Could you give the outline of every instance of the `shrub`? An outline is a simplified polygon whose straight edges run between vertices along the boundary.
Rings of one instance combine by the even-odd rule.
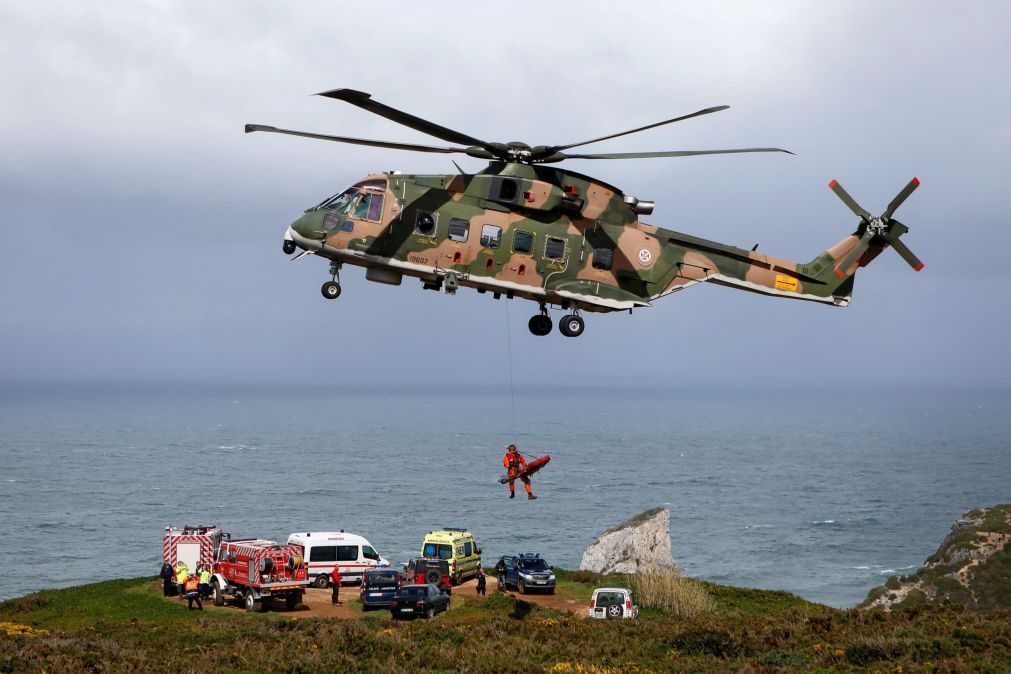
[[[668,570],[652,570],[638,573],[630,577],[630,584],[640,606],[647,608],[655,608],[679,618],[691,618],[701,614],[715,611],[716,603],[702,584],[695,580],[682,577],[674,569]]]
[[[884,584],[885,587],[891,590],[898,590],[901,586],[898,576],[893,575],[886,580]]]
[[[735,658],[740,655],[744,649],[742,643],[729,633],[721,630],[703,628],[687,631],[676,636],[672,642],[673,647],[687,655],[709,655],[726,659]]]
[[[847,659],[853,664],[859,666],[864,666],[879,660],[892,660],[903,655],[907,648],[907,643],[896,639],[876,637],[861,637],[847,645],[844,652]]]

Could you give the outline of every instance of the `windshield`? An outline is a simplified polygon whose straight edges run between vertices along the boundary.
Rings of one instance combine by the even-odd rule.
[[[429,543],[424,546],[423,552],[423,556],[427,558],[436,558],[448,560],[453,558],[453,546],[448,544],[439,544]]]
[[[519,565],[522,570],[529,571],[548,571],[549,568],[545,561],[541,559],[535,560],[521,560]]]
[[[395,573],[384,573],[380,574],[367,574],[366,578],[367,578],[366,582],[369,587],[380,588],[384,588],[395,587],[397,583],[397,577]]]
[[[349,188],[343,192],[321,202],[315,209],[323,209],[332,210],[345,215],[351,208],[356,198],[359,194],[358,190],[354,188]]]

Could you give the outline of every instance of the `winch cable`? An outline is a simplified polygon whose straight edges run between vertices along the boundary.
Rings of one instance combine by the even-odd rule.
[[[515,435],[517,426],[516,419],[513,367],[513,361],[511,343],[511,324],[509,306],[510,302],[505,301],[506,313],[506,324],[507,346],[508,359],[509,379],[510,395],[512,418],[512,426],[513,434]]]

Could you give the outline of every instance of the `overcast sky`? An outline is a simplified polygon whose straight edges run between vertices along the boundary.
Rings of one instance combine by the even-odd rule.
[[[1011,154],[1011,8],[1004,2],[691,2],[330,3],[0,2],[0,381],[57,379],[250,382],[462,384],[504,385],[509,326],[518,383],[628,382],[683,386],[763,382],[784,386],[924,384],[1006,386],[1009,372],[1009,158]],[[652,224],[805,262],[855,228],[855,218],[825,186],[836,177],[866,209],[877,214],[914,174],[923,184],[896,214],[912,231],[903,239],[927,266],[916,274],[891,250],[858,274],[852,305],[845,309],[775,299],[702,284],[629,316],[589,314],[584,336],[535,338],[525,328],[537,305],[463,291],[452,297],[422,290],[413,278],[396,288],[367,282],[361,269],[346,268],[341,299],[329,302],[319,295],[327,264],[312,257],[292,263],[280,250],[283,231],[303,210],[374,170],[452,174],[449,158],[242,132],[247,122],[341,135],[443,144],[351,106],[309,94],[340,87],[366,90],[385,103],[486,140],[562,144],[635,127],[709,106],[729,104],[729,111],[594,145],[601,152],[779,145],[797,153],[566,164],[657,203]],[[456,160],[469,172],[485,163],[466,157]]]

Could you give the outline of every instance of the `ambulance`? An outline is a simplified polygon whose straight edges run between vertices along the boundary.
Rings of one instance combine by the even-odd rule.
[[[341,530],[337,532],[306,532],[289,534],[288,545],[300,545],[304,551],[304,557],[308,565],[308,578],[318,588],[328,588],[334,567],[339,565],[342,584],[360,583],[367,569],[390,566],[388,560],[382,558],[368,540],[361,536]]]

